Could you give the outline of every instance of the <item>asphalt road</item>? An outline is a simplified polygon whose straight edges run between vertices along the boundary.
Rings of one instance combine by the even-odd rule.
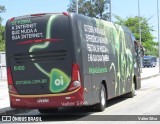
[[[44,123],[50,123],[54,121],[68,121],[66,122],[71,121],[82,120],[80,121],[87,120],[93,121],[98,120],[101,118],[105,120],[108,118],[108,119],[115,120],[115,118],[117,118],[116,120],[125,120],[125,118],[131,118],[131,120],[135,120],[132,118],[137,118],[137,122],[139,118],[140,119],[144,119],[150,115],[151,119],[153,119],[156,123],[156,116],[153,115],[159,115],[160,116],[160,77],[159,75],[158,77],[156,77],[145,80],[142,81],[142,87],[140,90],[136,91],[136,94],[134,98],[115,98],[111,100],[109,100],[106,108],[105,111],[101,112],[88,112],[83,108],[77,108],[79,109],[71,108],[63,108],[57,113],[50,115],[41,114],[36,110],[31,111],[27,113],[22,113],[18,115],[31,115],[34,117],[38,116],[42,116],[43,117],[43,121],[48,121]],[[124,116],[126,115],[139,115],[137,116]],[[116,116],[117,115],[124,115],[122,116]],[[78,121],[77,123],[81,123],[82,122]],[[114,116],[110,116],[110,115],[114,115]],[[77,115],[79,116],[74,116]]]

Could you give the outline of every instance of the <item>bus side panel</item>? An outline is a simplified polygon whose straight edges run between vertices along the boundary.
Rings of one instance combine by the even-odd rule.
[[[91,94],[89,99],[93,99],[93,103],[92,104],[98,103],[99,99],[99,94],[100,84],[101,84],[103,80],[108,83],[109,83],[109,96],[111,97],[115,97],[115,93],[117,95],[119,94],[117,86],[115,90],[115,85],[118,85],[115,82],[117,68],[117,60],[115,56],[117,56],[117,54],[115,51],[115,45],[112,29],[108,27],[104,28],[105,25],[94,19],[88,18],[79,18],[79,20],[77,16],[78,27],[79,31],[79,35],[78,37],[81,42],[80,47],[77,45],[77,50],[82,53],[76,60],[79,60],[79,58],[82,58],[82,64],[81,66],[83,70],[83,75],[91,75]],[[89,83],[84,80],[84,89],[85,87],[87,89],[88,84],[85,84],[85,83]],[[78,35],[74,35],[76,39]],[[109,38],[112,41],[108,41]],[[105,32],[106,28],[108,30]],[[79,42],[75,43],[79,44]]]
[[[79,58],[82,58],[81,63],[81,72],[85,78],[85,75],[91,75],[91,83],[93,84],[89,85],[85,84],[88,79],[84,80],[84,89],[87,88],[91,89],[91,94],[89,99],[93,99],[93,105],[94,104],[99,102],[99,99],[100,85],[102,82],[106,82],[107,86],[107,91],[108,97],[109,99],[127,93],[131,91],[132,87],[133,78],[135,74],[134,67],[135,62],[134,61],[135,52],[134,52],[132,40],[131,39],[127,39],[126,34],[127,33],[131,34],[130,33],[127,29],[117,25],[113,25],[113,24],[105,21],[94,19],[93,19],[79,15],[76,20],[77,20],[78,28],[79,33],[78,37],[79,39],[78,40],[82,42],[80,43],[76,43],[80,45],[81,46],[76,45],[78,46],[77,53],[78,51],[81,53]],[[91,88],[87,87],[91,85]],[[79,60],[78,58],[75,60]]]
[[[84,90],[84,104],[87,105],[92,105],[94,103],[93,100],[93,89],[92,84],[91,75],[84,75],[84,83],[85,81],[84,85],[85,89]]]
[[[110,73],[96,74],[92,75],[92,83],[93,95],[93,99],[94,103],[98,103],[99,101],[99,95],[101,83],[102,83],[102,81],[105,86],[107,94],[107,99],[110,99],[118,95],[119,95],[119,88],[118,90],[119,84],[116,83],[115,80],[112,79],[115,79],[115,72],[108,72]]]
[[[134,68],[135,64],[134,65],[135,61],[135,56],[134,52],[135,54],[134,47],[134,42],[132,40],[131,33],[127,31],[124,31],[125,42],[126,46],[125,44],[127,50],[125,52],[125,57],[127,61],[126,62],[126,68],[127,68],[125,76],[126,76],[126,86],[125,88],[126,92],[130,92],[132,87],[132,84],[134,80],[135,71],[134,70],[135,66]]]

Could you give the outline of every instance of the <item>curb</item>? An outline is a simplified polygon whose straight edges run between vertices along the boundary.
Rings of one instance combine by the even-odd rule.
[[[141,80],[144,80],[149,79],[155,77],[160,76],[160,74],[154,74],[154,75],[146,77],[141,78]]]
[[[31,111],[30,109],[14,109],[9,107],[7,108],[3,108],[0,113],[0,115],[8,115],[19,114],[23,112],[23,113]],[[160,76],[160,74],[156,74],[151,76],[141,78],[141,80],[144,80],[149,79],[155,77]]]

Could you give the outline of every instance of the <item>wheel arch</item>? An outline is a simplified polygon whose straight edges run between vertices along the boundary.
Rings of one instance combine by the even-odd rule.
[[[108,95],[107,84],[105,80],[103,80],[101,84],[103,84],[105,88],[106,92],[106,99],[108,99]]]

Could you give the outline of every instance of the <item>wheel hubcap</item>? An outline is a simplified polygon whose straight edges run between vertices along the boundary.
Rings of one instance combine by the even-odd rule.
[[[101,102],[104,107],[105,104],[105,92],[103,88],[101,91]]]

